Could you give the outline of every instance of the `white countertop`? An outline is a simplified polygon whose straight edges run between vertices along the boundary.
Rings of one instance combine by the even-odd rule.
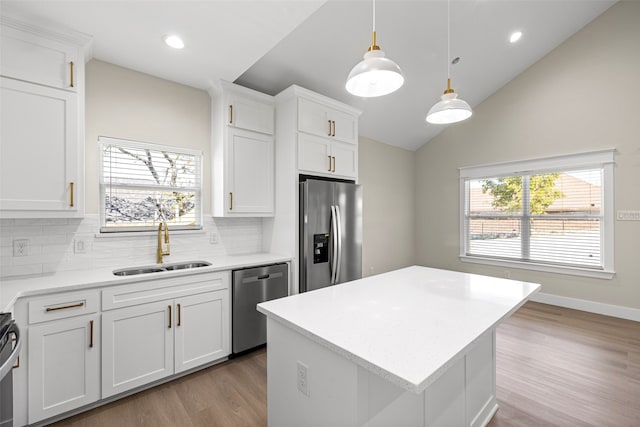
[[[265,253],[253,254],[217,257],[210,259],[204,258],[196,260],[181,260],[185,262],[194,261],[204,261],[211,262],[211,266],[187,270],[166,271],[129,276],[114,276],[113,271],[118,269],[140,267],[136,265],[121,265],[107,268],[88,270],[68,271],[46,274],[0,279],[0,311],[11,312],[17,298],[48,294],[55,292],[67,291],[137,282],[152,279],[156,277],[175,277],[184,275],[226,270],[290,261],[292,257]],[[172,260],[169,264],[179,263],[180,260]]]
[[[363,367],[412,392],[421,393],[443,373],[478,338],[516,310],[532,295],[541,289],[537,284],[430,268],[414,266],[404,269],[259,304],[259,311],[346,357]]]

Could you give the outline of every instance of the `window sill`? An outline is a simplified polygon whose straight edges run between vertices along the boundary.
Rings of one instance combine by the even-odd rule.
[[[117,232],[99,233],[95,233],[95,238],[126,238],[137,237],[152,236],[157,237],[158,233],[157,231],[140,231],[136,232],[130,231],[128,232]],[[203,229],[193,229],[189,230],[170,230],[170,236],[179,235],[195,235],[200,234],[204,235],[207,232]]]
[[[611,279],[615,276],[615,271],[596,270],[570,267],[556,266],[509,260],[501,260],[472,256],[463,255],[459,257],[462,262],[496,266],[500,267],[513,268],[528,270],[554,273],[602,279]]]

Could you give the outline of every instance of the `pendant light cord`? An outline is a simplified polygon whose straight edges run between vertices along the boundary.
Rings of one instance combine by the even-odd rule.
[[[375,21],[376,23],[376,13],[375,4],[375,0],[372,0],[372,24],[373,32],[377,31],[376,30]]]
[[[450,56],[450,0],[447,0],[447,77],[450,78],[450,61],[451,63]]]

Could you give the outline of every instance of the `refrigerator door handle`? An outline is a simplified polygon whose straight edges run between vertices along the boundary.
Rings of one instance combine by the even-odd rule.
[[[337,239],[336,237],[337,245],[337,257],[335,279],[335,283],[337,284],[339,280],[340,274],[342,255],[342,228],[340,208],[337,204],[335,207],[337,228]]]
[[[331,238],[332,244],[331,274],[330,284],[333,285],[337,282],[337,264],[339,259],[338,254],[338,228],[337,213],[336,206],[332,205],[331,208],[331,224],[332,234]]]

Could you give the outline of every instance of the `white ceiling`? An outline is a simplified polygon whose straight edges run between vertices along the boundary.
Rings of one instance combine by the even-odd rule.
[[[296,1],[219,1],[215,0],[185,1],[157,0],[119,1],[78,0],[74,1],[3,0],[0,5],[3,14],[50,26],[61,26],[94,36],[93,57],[122,66],[205,90],[219,77],[274,95],[291,84],[297,84],[362,109],[359,134],[382,142],[412,150],[417,149],[443,129],[443,125],[429,125],[424,120],[428,110],[439,98],[446,85],[447,47],[446,0],[401,1],[381,0],[376,1],[376,25],[379,46],[403,69],[406,81],[400,91],[383,97],[367,99],[353,97],[344,90],[344,83],[349,71],[361,58],[371,39],[371,1]],[[460,96],[474,107],[614,4],[616,0],[451,0],[451,58],[460,57],[460,62],[451,68],[452,86]],[[187,47],[180,51],[171,50],[162,43],[161,36],[174,32],[183,36]],[[516,45],[509,44],[508,37],[516,28],[525,34]]]

